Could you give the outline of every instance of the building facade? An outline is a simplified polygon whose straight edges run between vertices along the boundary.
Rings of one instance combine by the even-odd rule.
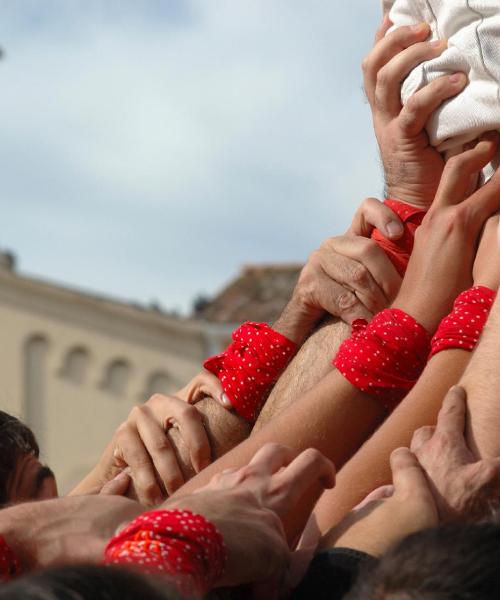
[[[0,408],[21,418],[34,430],[42,450],[42,458],[55,472],[61,493],[67,493],[93,466],[118,425],[126,418],[133,406],[143,402],[154,392],[173,393],[197,373],[204,358],[220,351],[229,340],[232,324],[211,324],[203,320],[182,318],[75,291],[16,274],[11,255],[3,254],[0,258],[0,320],[2,335],[0,347]]]

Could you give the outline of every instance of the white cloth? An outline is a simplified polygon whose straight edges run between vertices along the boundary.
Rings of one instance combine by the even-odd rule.
[[[390,17],[395,27],[426,22],[431,26],[433,39],[448,39],[448,47],[440,57],[423,63],[413,70],[403,84],[401,93],[403,104],[414,93],[438,77],[460,71],[467,74],[469,82],[465,90],[456,97],[445,102],[430,118],[427,128],[431,144],[447,154],[454,154],[461,151],[464,143],[474,140],[483,132],[500,128],[500,0],[383,0],[383,10],[390,10]],[[484,175],[491,175],[492,167]]]

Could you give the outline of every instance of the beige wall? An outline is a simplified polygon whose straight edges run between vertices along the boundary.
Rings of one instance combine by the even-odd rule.
[[[220,350],[227,340],[231,328],[227,326],[211,326],[92,297],[17,276],[7,271],[0,271],[0,320],[2,340],[0,347],[0,408],[22,418],[34,429],[42,448],[43,458],[56,473],[61,493],[67,492],[93,465],[120,422],[124,420],[133,406],[144,401],[153,375],[164,392],[173,392],[198,372],[203,358]]]

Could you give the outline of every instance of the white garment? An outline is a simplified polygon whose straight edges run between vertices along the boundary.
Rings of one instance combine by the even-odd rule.
[[[454,154],[461,151],[464,143],[474,140],[483,132],[500,128],[500,0],[382,0],[384,10],[390,10],[390,17],[395,27],[426,22],[431,26],[433,39],[448,39],[448,47],[440,57],[423,63],[413,70],[403,84],[401,93],[403,104],[414,93],[438,77],[460,71],[467,74],[469,82],[465,90],[456,97],[445,102],[430,118],[427,128],[431,144],[447,154]],[[490,176],[492,168],[485,174]]]

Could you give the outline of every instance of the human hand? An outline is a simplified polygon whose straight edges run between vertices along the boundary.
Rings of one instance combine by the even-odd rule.
[[[412,439],[411,448],[417,457],[420,464],[425,471],[435,500],[441,521],[465,520],[470,521],[482,519],[490,515],[495,507],[499,506],[500,490],[500,458],[477,460],[467,446],[464,435],[466,412],[466,392],[461,386],[453,386],[445,398],[435,427],[424,427],[417,430]]]
[[[359,208],[346,235],[328,238],[318,250],[312,253],[302,271],[290,301],[283,313],[274,326],[276,330],[297,343],[301,343],[306,336],[326,313],[339,317],[349,323],[358,318],[370,319],[376,313],[386,307],[394,298],[401,284],[401,279],[396,270],[384,252],[377,243],[368,238],[375,227],[390,239],[396,240],[403,234],[403,228],[400,220],[390,208],[373,198],[367,198]]]
[[[437,525],[438,517],[436,506],[424,473],[416,458],[408,448],[400,448],[391,453],[392,486],[384,486],[374,491],[336,527],[327,533],[321,544],[322,549],[333,547],[342,547],[356,549],[375,556],[381,556],[392,546],[411,533]]]
[[[500,285],[500,215],[497,213],[488,219],[483,230],[479,246],[474,263],[473,270],[473,275],[474,285],[487,287],[496,291]]]
[[[384,167],[387,197],[397,199],[427,210],[434,199],[444,167],[444,160],[438,151],[430,145],[425,126],[432,113],[446,100],[456,95],[464,89],[468,78],[462,73],[442,76],[414,94],[403,107],[401,103],[400,91],[401,83],[414,67],[423,62],[440,56],[447,46],[446,40],[426,41],[430,33],[430,26],[424,23],[413,27],[401,27],[386,35],[392,24],[386,15],[375,39],[375,46],[363,63],[365,92],[372,111],[374,128]]]
[[[203,372],[199,374],[184,388],[174,396],[155,394],[144,404],[133,408],[125,422],[120,425],[92,474],[92,480],[97,480],[93,487],[112,484],[117,476],[126,468],[133,482],[129,492],[134,493],[138,500],[146,506],[155,506],[163,501],[166,495],[174,492],[185,482],[174,446],[167,433],[170,427],[175,427],[180,434],[182,441],[189,450],[190,460],[197,473],[211,463],[211,449],[201,415],[192,403],[206,396],[221,399],[222,388],[218,379],[211,374]],[[73,490],[74,494],[88,493],[94,491],[86,489],[84,484]]]
[[[498,132],[490,132],[482,136],[475,147],[450,159],[447,163],[434,201],[416,233],[414,249],[399,293],[393,305],[407,312],[430,332],[434,332],[442,318],[449,313],[457,295],[472,284],[472,268],[479,235],[485,221],[500,208],[500,171],[496,173],[491,180],[470,196],[470,185],[475,176],[493,157],[497,149],[499,137]]]
[[[186,509],[201,514],[217,526],[224,539],[228,555],[228,561],[224,578],[218,585],[234,585],[249,582],[260,582],[279,578],[286,571],[290,557],[290,552],[285,536],[281,520],[296,507],[307,492],[314,489],[318,498],[325,488],[334,487],[334,468],[331,462],[316,450],[308,449],[299,454],[289,448],[275,444],[266,444],[256,454],[247,466],[239,469],[229,469],[214,476],[208,485],[188,496],[171,498],[162,507],[166,509]]]
[[[23,571],[65,564],[86,563],[98,563],[102,561],[104,549],[109,540],[116,532],[117,528],[138,516],[144,509],[137,502],[117,496],[104,496],[99,495],[66,497],[52,500],[24,503],[11,506],[0,511],[0,530],[9,546],[20,560]]]

